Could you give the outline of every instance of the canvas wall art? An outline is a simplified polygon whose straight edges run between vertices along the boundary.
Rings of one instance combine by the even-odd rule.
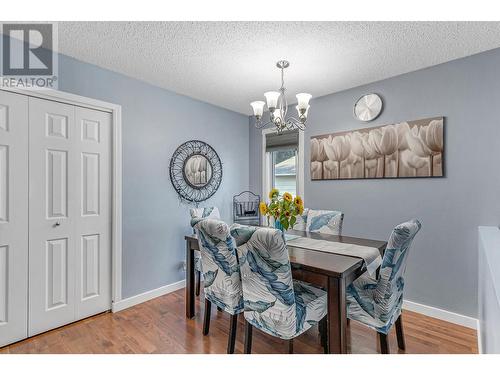
[[[444,118],[440,117],[430,118],[356,130],[310,137],[310,172],[312,180],[353,179],[427,177],[444,177]]]

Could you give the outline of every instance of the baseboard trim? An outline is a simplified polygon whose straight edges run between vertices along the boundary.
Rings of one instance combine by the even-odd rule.
[[[133,306],[147,301],[178,290],[184,288],[186,284],[186,280],[180,280],[180,281],[167,285],[133,296],[116,302],[112,304],[112,312],[114,313],[128,308]]]
[[[477,325],[476,329],[477,333],[478,349],[478,353],[480,354],[484,354],[483,352],[481,334],[481,326],[479,318],[477,321]]]
[[[477,330],[478,326],[478,320],[474,318],[462,315],[456,313],[430,306],[425,305],[407,300],[403,300],[403,309],[404,309],[445,321]]]

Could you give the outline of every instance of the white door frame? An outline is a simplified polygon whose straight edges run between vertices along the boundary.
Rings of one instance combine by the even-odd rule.
[[[112,114],[112,200],[112,210],[111,214],[112,220],[111,240],[112,260],[112,278],[111,282],[112,294],[111,306],[122,300],[122,135],[121,106],[116,104],[85,97],[57,90],[47,89],[26,90],[22,89],[1,87],[0,90],[32,97],[54,101],[63,103],[107,112]]]
[[[273,128],[266,128],[262,130],[261,164],[262,183],[261,192],[262,196],[262,200],[266,200],[268,191],[270,184],[268,170],[271,165],[270,155],[267,155],[266,150],[266,134],[277,133],[277,130]],[[297,195],[301,195],[304,199],[304,131],[299,130],[298,158],[297,159]]]

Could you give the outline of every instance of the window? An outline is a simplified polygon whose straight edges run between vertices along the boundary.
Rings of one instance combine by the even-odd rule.
[[[262,193],[267,201],[269,191],[274,187],[278,189],[281,193],[288,192],[295,196],[303,194],[303,168],[300,167],[303,165],[303,158],[301,154],[303,151],[303,135],[297,130],[278,133],[272,129],[265,129],[262,133],[263,138],[262,167]]]
[[[297,156],[297,148],[287,149],[271,152],[272,166],[271,170],[272,176],[273,187],[277,188],[281,193],[288,192],[295,196],[297,195],[297,176],[296,172]]]

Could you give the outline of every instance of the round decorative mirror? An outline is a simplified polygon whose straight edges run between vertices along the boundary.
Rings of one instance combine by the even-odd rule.
[[[218,189],[222,180],[222,165],[219,157],[213,148],[205,142],[197,140],[193,140],[184,143],[175,150],[170,162],[170,178],[173,186],[180,198],[189,202],[201,202],[211,197]]]
[[[184,173],[186,182],[195,188],[201,188],[207,185],[210,181],[212,177],[212,168],[209,160],[205,156],[201,155],[191,155],[186,161],[184,167]]]

